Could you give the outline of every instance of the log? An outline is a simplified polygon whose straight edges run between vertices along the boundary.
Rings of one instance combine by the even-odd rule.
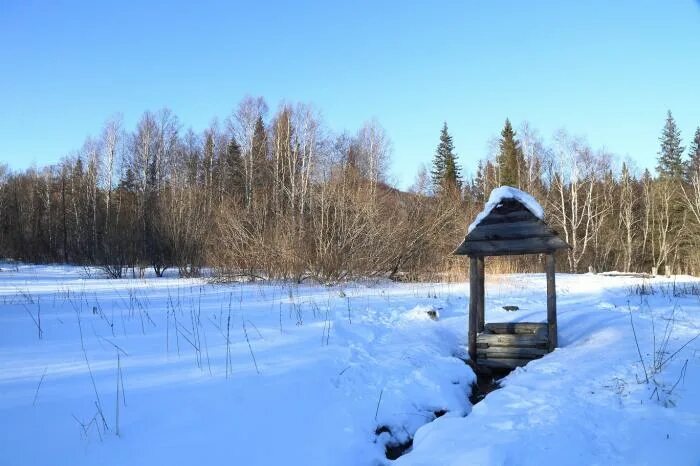
[[[485,266],[483,257],[479,257],[477,260],[477,268],[479,281],[478,285],[479,287],[477,307],[477,332],[484,332],[485,318],[484,304],[485,298]]]
[[[547,335],[547,323],[517,322],[506,322],[504,323],[489,323],[485,324],[485,331],[490,333],[499,334],[532,334]]]
[[[479,358],[476,360],[477,366],[488,367],[494,369],[512,369],[516,367],[521,367],[526,365],[531,359],[488,359]]]
[[[524,220],[517,220],[512,222],[504,223],[481,224],[468,235],[469,241],[500,240],[518,240],[526,238],[539,237],[546,237],[553,236],[554,232],[540,220],[533,217],[532,219]]]
[[[476,346],[477,324],[477,307],[479,291],[478,280],[477,261],[477,257],[470,257],[470,288],[469,311],[468,334],[468,351],[471,359],[476,361]]]
[[[513,255],[529,254],[552,253],[557,250],[568,247],[566,243],[556,235],[548,238],[537,237],[514,240],[493,240],[465,241],[454,253],[460,255],[479,256],[490,256]]]
[[[503,346],[510,347],[540,347],[547,348],[548,340],[545,335],[531,334],[487,334],[483,333],[478,335],[477,336],[477,346],[486,345],[485,347]]]
[[[547,348],[505,347],[497,347],[482,348],[477,348],[477,358],[496,359],[536,359],[541,357],[548,353]]]
[[[555,260],[553,254],[547,254],[545,262],[547,287],[547,317],[548,327],[549,349],[551,352],[558,346],[557,323],[556,301],[555,280]]]

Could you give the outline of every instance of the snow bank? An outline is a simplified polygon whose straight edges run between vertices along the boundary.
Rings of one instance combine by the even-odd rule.
[[[445,304],[446,286],[430,284],[380,285],[345,284],[342,288],[275,283],[212,285],[198,279],[155,278],[111,280],[86,277],[80,267],[22,266],[10,269],[0,262],[0,453],[0,465],[180,465],[213,464],[336,466],[377,465],[385,463],[385,444],[406,442],[418,428],[445,410],[452,416],[465,416],[471,408],[468,397],[475,374],[455,354],[466,339],[464,290]],[[42,337],[34,323],[40,314]],[[102,405],[105,425],[95,403]],[[440,321],[429,318],[440,309]]]
[[[533,215],[542,220],[544,219],[544,211],[540,204],[529,194],[522,191],[516,188],[508,186],[502,186],[491,191],[488,201],[485,205],[484,210],[478,214],[474,221],[469,225],[467,234],[471,233],[473,229],[477,226],[490,214],[492,210],[499,206],[505,199],[515,199],[524,205]]]
[[[699,283],[697,278],[681,277],[654,280],[657,294],[640,296],[630,290],[645,279],[635,277],[558,274],[560,347],[552,353],[513,372],[502,381],[503,388],[492,392],[465,417],[441,418],[422,427],[415,433],[412,451],[394,462],[401,466],[460,466],[468,464],[488,465],[597,464],[649,464],[698,465],[700,460],[700,401],[697,396],[700,385],[700,339],[696,339],[700,325],[700,304],[692,293],[669,294],[677,280],[686,291]],[[493,293],[494,287],[486,311],[486,321],[537,320],[544,312],[525,311],[525,316],[509,315],[495,306],[512,298]],[[536,299],[534,292],[545,284],[529,283],[526,288],[508,290],[531,302],[529,307],[543,309],[544,298]],[[676,351],[681,351],[645,382],[645,373],[652,370],[654,360],[668,357]],[[673,321],[668,328],[668,348],[660,343],[659,328]],[[645,362],[642,367],[635,337]],[[629,322],[634,321],[636,337]],[[513,276],[513,282],[519,281],[522,276]]]
[[[508,376],[501,387],[472,408],[468,398],[474,374],[456,355],[465,354],[468,284],[345,284],[342,288],[278,283],[213,285],[197,279],[156,278],[112,280],[86,279],[80,267],[7,266],[0,265],[0,465],[177,465],[220,464],[318,466],[564,464],[697,464],[700,457],[700,338],[690,342],[653,378],[658,385],[639,383],[645,377],[630,324],[632,314],[641,351],[649,371],[668,321],[667,357],[697,335],[700,324],[700,304],[693,293],[700,280],[689,277],[657,278],[652,281],[656,293],[642,296],[629,293],[645,280],[637,277],[557,274],[560,348]],[[487,282],[486,321],[545,321],[546,315],[545,274],[519,274]],[[385,457],[385,444],[408,442],[412,437],[414,448],[392,464]],[[521,308],[516,314],[500,308],[513,303]],[[95,409],[100,402],[108,430]],[[35,324],[40,312],[42,336]]]

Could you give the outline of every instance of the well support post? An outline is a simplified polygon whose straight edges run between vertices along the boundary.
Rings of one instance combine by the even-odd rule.
[[[480,333],[484,331],[485,325],[485,268],[484,257],[477,257],[477,268],[479,281],[478,285],[477,318],[477,332]]]
[[[468,330],[468,349],[469,355],[472,361],[476,362],[476,339],[478,323],[477,314],[477,310],[479,298],[479,284],[478,261],[476,257],[470,257],[470,269],[469,273],[470,277],[469,315]]]
[[[545,265],[546,271],[547,293],[547,311],[548,333],[548,347],[549,351],[553,351],[558,346],[557,324],[556,300],[555,281],[555,260],[553,252],[546,255]]]

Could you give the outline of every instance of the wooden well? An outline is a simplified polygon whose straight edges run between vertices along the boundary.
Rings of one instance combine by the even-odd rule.
[[[501,199],[475,227],[468,233],[463,242],[454,253],[458,255],[467,255],[470,259],[470,289],[468,335],[468,347],[470,358],[479,366],[497,369],[510,369],[527,364],[531,360],[539,358],[557,347],[557,325],[555,279],[555,251],[570,247],[544,221],[528,209],[524,203],[515,197]],[[547,286],[547,323],[486,323],[484,315],[484,259],[489,256],[520,255],[527,254],[544,254]]]

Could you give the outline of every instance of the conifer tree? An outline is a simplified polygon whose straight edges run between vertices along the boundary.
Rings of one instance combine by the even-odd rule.
[[[680,130],[678,128],[670,110],[667,112],[667,118],[661,136],[659,140],[661,144],[657,167],[657,172],[662,178],[677,179],[681,178],[684,173],[684,165],[682,159],[682,155],[684,148],[681,144]]]
[[[255,197],[261,193],[265,192],[269,184],[269,166],[267,158],[267,136],[265,127],[262,116],[258,116],[255,124],[252,142],[252,162],[253,168],[251,192]]]
[[[519,175],[524,164],[524,157],[520,143],[515,137],[516,133],[513,129],[509,119],[506,119],[504,127],[501,133],[500,146],[500,151],[497,160],[499,171],[499,184],[508,186],[519,187],[520,176]]]
[[[244,194],[244,169],[242,156],[240,147],[234,137],[232,137],[227,145],[225,162],[227,175],[225,180],[223,180],[224,190],[227,194],[238,198],[242,198]]]
[[[482,204],[485,200],[484,185],[485,187],[485,178],[484,167],[482,161],[480,160],[477,166],[477,171],[475,176],[472,181],[472,196],[478,204]]]
[[[695,132],[693,140],[690,145],[689,150],[689,159],[687,165],[687,176],[688,180],[692,180],[695,176],[700,176],[700,127],[698,127]]]
[[[454,146],[452,138],[448,131],[447,123],[445,121],[441,130],[440,140],[433,158],[433,167],[431,171],[434,193],[458,192],[461,190],[462,184],[460,169],[456,161],[456,155],[454,152]]]

